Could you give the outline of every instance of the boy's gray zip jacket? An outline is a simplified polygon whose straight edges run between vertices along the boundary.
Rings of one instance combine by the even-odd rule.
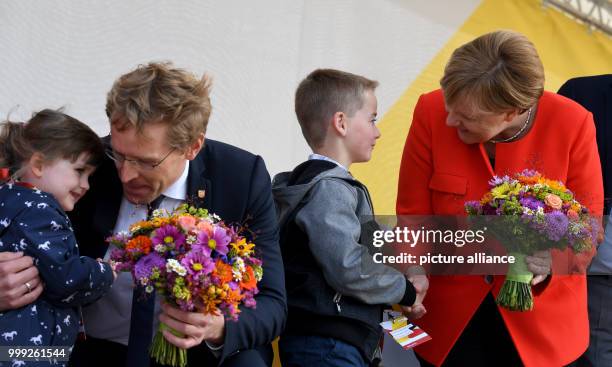
[[[372,232],[378,228],[373,219],[373,210],[367,189],[342,168],[330,162],[319,160],[310,160],[299,165],[294,171],[278,174],[273,180],[273,190],[280,226],[281,249],[284,260],[289,312],[285,334],[328,336],[342,340],[359,348],[366,358],[371,361],[375,358],[381,331],[379,324],[382,318],[382,310],[385,305],[399,303],[405,305],[413,305],[416,294],[414,288],[402,273],[388,266],[374,262],[372,256],[377,249],[372,246]]]

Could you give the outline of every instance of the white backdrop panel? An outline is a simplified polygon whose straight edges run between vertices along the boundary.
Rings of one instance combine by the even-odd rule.
[[[0,81],[0,117],[5,118],[10,111],[12,119],[25,119],[35,110],[65,106],[67,112],[89,124],[101,135],[109,132],[104,111],[105,96],[115,78],[139,64],[154,60],[169,60],[198,74],[209,72],[213,77],[213,112],[209,127],[208,137],[234,144],[263,156],[272,174],[290,168],[304,158],[308,152],[293,113],[293,92],[299,81],[316,67],[332,67],[366,75],[381,82],[378,92],[380,116],[388,109],[478,4],[477,0],[442,0],[427,2],[403,0],[352,0],[170,1],[118,0],[96,1],[61,0],[51,1],[7,0],[0,2]]]

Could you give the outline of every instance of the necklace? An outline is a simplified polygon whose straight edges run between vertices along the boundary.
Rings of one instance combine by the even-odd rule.
[[[527,117],[523,125],[519,131],[512,136],[508,138],[504,139],[498,139],[500,140],[494,139],[490,139],[489,142],[494,143],[503,143],[511,141],[517,138],[526,128],[529,124],[530,119],[532,110],[532,108],[529,108]]]

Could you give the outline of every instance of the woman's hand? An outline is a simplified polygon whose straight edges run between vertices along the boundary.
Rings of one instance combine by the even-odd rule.
[[[427,292],[429,286],[429,282],[423,267],[414,265],[408,268],[406,272],[406,278],[414,287],[416,291],[416,298],[414,304],[411,306],[401,306],[402,312],[410,319],[418,319],[426,314],[426,309],[422,304]]]
[[[531,282],[531,285],[534,286],[544,281],[548,276],[551,272],[552,262],[552,258],[550,250],[545,250],[541,251],[537,251],[530,256],[525,257],[525,261],[529,270],[535,275]]]

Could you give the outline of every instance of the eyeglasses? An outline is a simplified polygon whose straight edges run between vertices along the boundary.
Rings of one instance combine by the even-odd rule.
[[[114,161],[117,166],[123,165],[126,161],[131,163],[135,168],[140,169],[146,171],[150,171],[154,169],[163,163],[170,155],[170,154],[176,150],[176,148],[172,148],[162,159],[157,162],[145,161],[138,159],[129,159],[124,155],[117,152],[111,149],[106,149],[105,153],[110,159]]]

